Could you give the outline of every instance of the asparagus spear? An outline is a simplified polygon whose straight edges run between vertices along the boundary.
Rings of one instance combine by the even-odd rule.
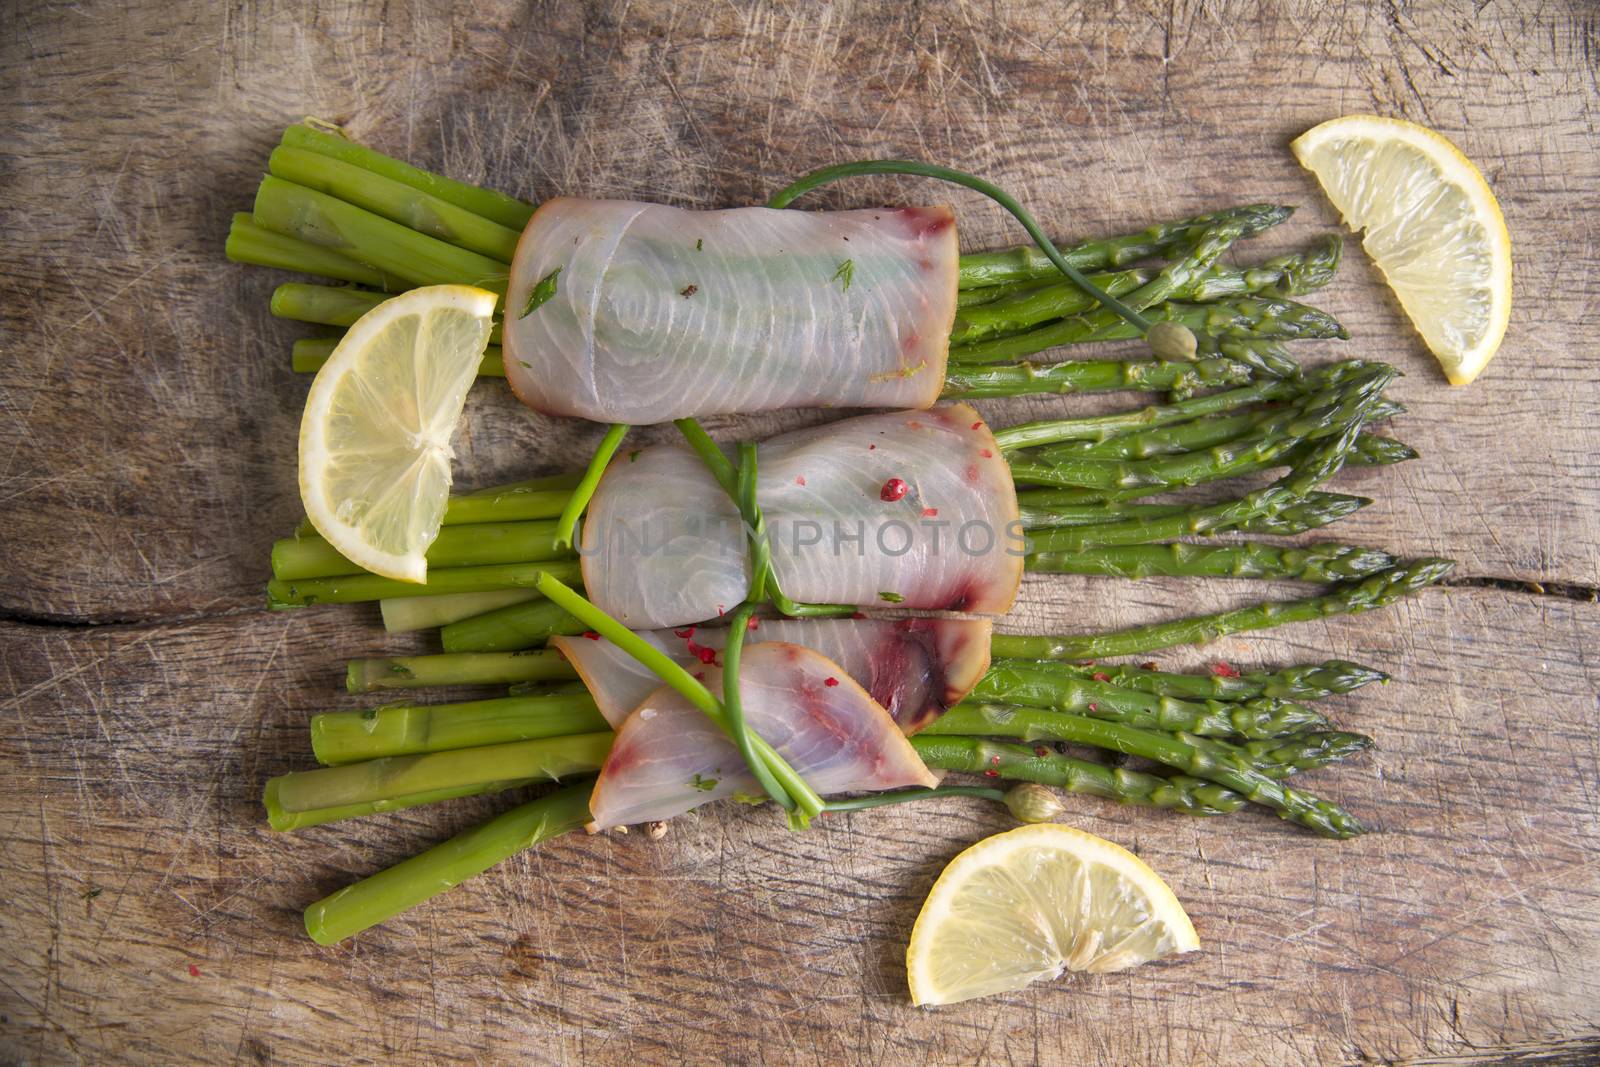
[[[1170,517],[1187,511],[1192,505],[1132,503],[1113,501],[1051,505],[1024,503],[1020,510],[1022,521],[1031,532],[1063,526],[1081,526],[1128,519],[1150,520]],[[1322,492],[1315,492],[1274,516],[1258,516],[1232,528],[1238,532],[1286,536],[1301,533],[1327,525],[1372,503],[1369,498]],[[1019,501],[1026,497],[1034,499],[1047,498],[1051,490],[1019,493]]]
[[[444,199],[331,156],[282,145],[269,156],[269,173],[286,181],[323,193],[456,247],[508,264],[514,255],[521,229],[503,226]]]
[[[1049,739],[1085,744],[1159,762],[1194,777],[1212,781],[1278,812],[1280,816],[1329,837],[1348,838],[1366,831],[1355,818],[1336,805],[1294,790],[1218,746],[1193,744],[1173,735],[1116,722],[1060,712],[1018,709],[1007,719],[968,707],[958,706],[927,727],[922,735],[986,733],[1021,737],[1026,740]]]
[[[1241,339],[1274,339],[1343,338],[1348,335],[1339,323],[1325,312],[1293,301],[1259,296],[1238,296],[1211,303],[1165,302],[1148,308],[1150,320],[1175,322],[1198,334]],[[960,367],[1024,359],[1048,349],[1068,345],[1132,339],[1138,336],[1131,326],[1095,311],[1058,320],[1032,329],[953,346],[948,359]]]
[[[468,284],[486,288],[504,297],[508,269],[506,264],[415,231],[332,196],[268,175],[258,188],[253,213],[257,226],[333,250],[414,285]]]
[[[381,154],[347,139],[336,127],[322,128],[323,124],[309,123],[287,126],[280,141],[286,147],[316,152],[362,168],[377,175],[403,183],[508,228],[519,230],[524,227],[534,211],[533,205],[498,192],[439,176]]]
[[[1064,394],[1126,390],[1149,391],[1192,391],[1199,388],[1239,385],[1250,381],[1252,371],[1243,364],[1227,359],[1204,359],[1191,362],[1165,361],[1066,361],[1048,364],[1025,362],[1004,365],[950,364],[941,396],[945,399],[980,399],[1043,393]]]
[[[450,623],[474,617],[503,607],[544,599],[536,590],[496,590],[477,593],[452,594],[426,597],[396,598],[380,600],[380,608],[385,628],[390,633],[409,632],[442,627]]]
[[[1243,269],[1215,266],[1199,274],[1191,273],[1184,283],[1158,295],[1147,289],[1144,299],[1159,295],[1151,304],[1173,299],[1200,302],[1212,302],[1245,295],[1288,296],[1308,292],[1327,283],[1336,271],[1342,242],[1335,236],[1310,253],[1285,256]],[[971,299],[961,308],[952,333],[952,344],[965,345],[1000,334],[1019,332],[1052,320],[1079,315],[1099,305],[1081,289],[1067,281],[1005,288],[981,300]],[[1092,275],[1090,280],[1112,295],[1128,295],[1157,280],[1157,273],[1146,268]]]
[[[1224,787],[1187,776],[1166,777],[1120,768],[1113,768],[1040,748],[999,742],[976,737],[922,734],[909,739],[927,767],[1056,786],[1066,791],[1097,796],[1127,804],[1151,806],[1199,816],[1230,814],[1244,805],[1244,797]]]
[[[610,748],[614,735],[606,731],[375,760],[280,775],[269,780],[263,796],[273,830],[286,831],[353,817],[444,800],[499,791],[539,781],[555,780],[598,770]]]
[[[225,255],[234,261],[305,273],[382,289],[392,293],[410,287],[405,281],[344,255],[337,251],[280,234],[258,225],[250,213],[235,213],[225,245]]]
[[[306,908],[304,918],[307,934],[319,945],[332,945],[418,905],[534,845],[577,829],[590,820],[588,805],[592,784],[584,781],[519,806],[400,863],[327,896]]]
[[[522,696],[435,705],[395,704],[365,710],[325,713],[314,716],[310,727],[313,751],[320,764],[336,765],[395,756],[404,756],[603,731],[610,728],[587,692]]]
[[[1163,672],[1154,669],[1112,664],[1076,664],[1055,660],[1017,661],[996,659],[991,666],[991,672],[1020,668],[1070,675],[1156,695],[1195,701],[1242,701],[1265,696],[1303,702],[1349,692],[1373,682],[1388,682],[1388,674],[1348,661],[1330,660],[1320,664],[1290,667],[1273,673],[1259,672],[1247,674],[1217,673],[1200,675]]]
[[[1300,772],[1322,767],[1372,748],[1373,739],[1365,735],[1340,731],[1318,731],[1277,738],[1231,743],[1180,733],[1180,739],[1203,750],[1211,746],[1213,751],[1247,762],[1265,776],[1280,780]]]
[[[582,633],[587,629],[582,623],[559,606],[544,600],[511,605],[448,624],[441,628],[441,643],[446,652],[482,653],[510,652],[544,643],[552,635]]]
[[[1160,223],[1140,232],[1062,248],[1064,256],[1079,270],[1101,270],[1117,268],[1154,256],[1165,254],[1194,241],[1203,231],[1239,218],[1245,220],[1242,236],[1252,236],[1286,220],[1294,209],[1275,205],[1258,204],[1238,207],[1174,222]],[[960,289],[1059,278],[1060,272],[1038,247],[1030,245],[998,251],[966,255],[961,258]]]
[[[426,554],[430,569],[548,561],[573,557],[570,549],[558,546],[556,523],[548,519],[509,523],[487,523],[442,528]],[[284,581],[362,574],[362,568],[343,556],[320,536],[296,536],[274,542],[271,555],[274,578]]]
[[[1188,422],[1197,418],[1222,414],[1261,403],[1289,400],[1301,396],[1308,388],[1301,382],[1271,380],[1173,403],[1153,405],[1106,415],[1049,420],[1021,424],[993,431],[997,442],[1006,451],[1070,441],[1100,442],[1142,430]]]
[[[1032,534],[1033,550],[1026,559],[1026,568],[1034,572],[1105,576],[1135,579],[1155,576],[1228,577],[1328,582],[1366,576],[1390,568],[1397,562],[1393,556],[1376,549],[1330,542],[1297,547],[1284,547],[1251,542],[1211,545],[1176,542],[1170,543],[1091,547],[1073,551],[1056,552],[1046,548],[1050,532]]]
[[[531,588],[541,574],[548,573],[568,582],[580,579],[577,561],[557,560],[551,561],[445,568],[430,571],[425,584],[409,583],[366,573],[291,581],[272,580],[267,585],[269,607],[278,610],[320,603],[354,603],[393,598],[514,588]]]
[[[347,665],[346,688],[352,694],[388,689],[457,685],[507,684],[532,681],[539,682],[577,679],[577,673],[556,650],[529,650],[514,652],[488,653],[448,653],[437,655],[354,659]]]
[[[1212,448],[1155,457],[1147,460],[1087,458],[1070,455],[1059,456],[1052,462],[1034,462],[1022,457],[1013,458],[1010,463],[1015,481],[1110,491],[1193,485],[1234,475],[1239,469],[1259,469],[1264,464],[1274,464],[1302,442],[1317,440],[1340,431],[1349,421],[1354,407],[1370,410],[1379,392],[1393,376],[1393,369],[1382,365],[1340,364],[1323,376],[1323,382],[1297,406],[1270,413],[1252,432]]]
[[[939,731],[946,733],[985,733],[974,725],[987,718],[1009,719],[1013,714],[1031,714],[1030,709],[1083,714],[1162,731],[1184,731],[1204,736],[1259,738],[1279,737],[1328,726],[1325,715],[1297,702],[1262,697],[1238,702],[1180,700],[1008,663],[991,669],[960,707],[965,710]]]
[[[1261,603],[1238,609],[1157,623],[1104,634],[1075,637],[1029,637],[997,634],[991,643],[994,655],[1007,658],[1083,660],[1143,653],[1182,644],[1203,643],[1225,635],[1385,607],[1404,596],[1438,582],[1456,566],[1453,560],[1422,558],[1320,595],[1286,601]]]
[[[1030,460],[1047,464],[1078,459],[1104,459],[1135,460],[1191,452],[1227,444],[1268,426],[1286,413],[1279,406],[1203,417],[1179,424],[1138,430],[1100,441],[1071,441],[1044,447],[1026,454]],[[1381,421],[1404,411],[1403,405],[1381,397],[1373,405],[1368,416],[1368,422]]]

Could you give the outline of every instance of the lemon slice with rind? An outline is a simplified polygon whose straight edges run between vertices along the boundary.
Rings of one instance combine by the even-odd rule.
[[[957,856],[936,881],[916,921],[906,956],[911,998],[918,1005],[941,1005],[1023,988],[1035,981],[1056,978],[1065,970],[1101,973],[1126,969],[1164,955],[1194,951],[1200,944],[1188,916],[1168,886],[1143,861],[1111,842],[1060,824],[1035,824],[984,839]]]
[[[1408,121],[1354,114],[1317,125],[1290,145],[1302,165],[1315,174],[1327,195],[1352,230],[1364,231],[1363,244],[1453,385],[1472,382],[1498,350],[1508,324],[1512,293],[1511,243],[1499,205],[1479,170],[1452,144],[1436,132]]]
[[[302,503],[312,524],[342,555],[369,572],[404,581],[425,582],[427,548],[438,534],[451,483],[451,439],[488,342],[496,295],[471,286],[443,285],[415,289],[375,306],[352,325],[314,380],[307,399],[299,436],[299,468]]]

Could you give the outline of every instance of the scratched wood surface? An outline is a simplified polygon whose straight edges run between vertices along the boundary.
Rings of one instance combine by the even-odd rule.
[[[1037,1063],[1590,1062],[1600,1054],[1600,747],[1596,743],[1600,562],[1600,390],[1594,385],[1600,21],[1584,3],[1392,4],[683,4],[231,5],[134,1],[120,5],[8,3],[0,51],[0,233],[0,759],[0,1058],[16,1062],[522,1062]],[[1344,479],[1380,502],[1339,528],[1343,538],[1457,558],[1472,585],[1433,592],[1398,609],[1162,657],[1167,664],[1275,664],[1343,654],[1392,670],[1397,683],[1338,703],[1340,718],[1380,739],[1373,757],[1312,780],[1385,831],[1348,844],[1323,843],[1256,814],[1210,823],[1076,802],[1072,821],[1140,851],[1187,902],[1207,950],[1184,960],[937,1012],[909,1007],[900,955],[917,906],[944,860],[1003,821],[978,806],[862,813],[792,837],[759,812],[713,810],[675,823],[668,837],[573,837],[551,844],[339,950],[316,949],[297,932],[301,905],[493,812],[503,801],[465,802],[275,838],[262,825],[257,798],[265,777],[308,764],[307,714],[361,703],[336,688],[344,658],[397,647],[363,610],[270,615],[259,608],[266,545],[295,520],[294,438],[304,386],[285,367],[295,328],[264,313],[275,275],[226,264],[219,249],[283,124],[309,113],[337,120],[380,149],[535,198],[561,192],[721,206],[755,202],[789,176],[829,161],[879,154],[936,158],[999,178],[1063,233],[1088,233],[1250,198],[1303,205],[1260,254],[1313,240],[1336,221],[1285,146],[1300,129],[1351,110],[1401,115],[1441,128],[1481,164],[1505,207],[1518,257],[1518,301],[1505,350],[1474,388],[1449,390],[1358,249],[1318,303],[1342,318],[1355,339],[1321,349],[1388,359],[1408,374],[1394,391],[1412,410],[1396,427],[1423,460]],[[1268,591],[1244,583],[1030,581],[1008,629],[1050,632],[1114,626],[1244,601]],[[457,477],[476,484],[575,465],[598,436],[591,428],[536,417],[487,387],[468,402]],[[1016,239],[996,211],[956,197],[968,248]],[[832,193],[835,204],[926,198],[927,190],[887,181]],[[717,422],[717,431],[754,437],[826,416],[792,413]],[[1077,405],[1022,399],[986,407],[1000,424]]]

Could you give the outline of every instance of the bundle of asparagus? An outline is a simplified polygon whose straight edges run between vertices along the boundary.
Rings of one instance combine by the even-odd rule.
[[[1341,808],[1284,783],[1293,776],[1359,754],[1373,743],[1364,735],[1335,729],[1312,703],[1387,678],[1372,668],[1341,660],[1246,675],[1219,664],[1212,675],[1169,673],[1146,667],[998,658],[972,695],[909,740],[927,767],[1061,790],[1199,816],[1228,815],[1253,802],[1328,837],[1350,837],[1367,829]],[[270,782],[267,796],[273,827],[286,830],[442,799],[483,793],[600,770],[612,740],[607,723],[582,688],[560,684],[560,661],[524,655],[500,658],[545,663],[537,691],[464,703],[389,705],[364,712],[332,712],[312,719],[312,738],[321,770],[293,772]],[[307,931],[322,944],[333,943],[382,921],[541,841],[588,821],[588,783],[580,783],[533,801],[313,905],[306,911]],[[1370,578],[1318,599],[1323,607],[1337,596],[1348,610],[1363,610],[1441,576],[1446,566],[1431,560],[1380,586]],[[485,662],[470,672],[459,658],[450,672],[400,671],[406,684],[484,682],[508,677]],[[980,787],[960,791],[1003,799],[1024,818],[1048,818],[1061,807],[1037,794],[1000,793]],[[1149,761],[1148,769],[1095,760],[1084,747]],[[1272,625],[1282,615],[1259,613],[1255,625]],[[1017,639],[995,638],[996,651],[1010,649]],[[1313,611],[1309,599],[1293,610]]]
[[[1239,269],[1219,262],[1229,247],[1288,219],[1292,209],[1271,205],[1248,205],[1062,248],[1063,259],[1093,290],[1065,277],[1049,256],[1035,245],[959,257],[957,311],[950,338],[945,396],[976,397],[1136,388],[1180,392],[1298,373],[1282,346],[1289,339],[1346,337],[1334,318],[1292,299],[1327,285],[1339,266],[1341,243],[1333,236],[1314,249]],[[347,283],[339,286],[287,282],[273,294],[273,314],[330,327],[346,327],[388,295],[413,286],[447,283],[475,284],[505,296],[517,242],[534,211],[533,205],[417,169],[309,124],[287,127],[258,191],[253,212],[235,215],[226,245],[229,258]],[[1089,360],[1037,366],[1027,360],[1051,348],[1139,336],[1150,323],[1179,323],[1199,339],[1200,348],[1157,346],[1163,358],[1151,361]],[[325,335],[296,342],[292,360],[296,370],[313,371],[325,361],[338,335]],[[503,378],[502,327],[498,322],[480,374]],[[809,179],[780,194],[782,204],[818,182]]]

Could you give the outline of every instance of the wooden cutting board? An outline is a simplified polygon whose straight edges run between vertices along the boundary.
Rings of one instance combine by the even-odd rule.
[[[1600,20],[1586,3],[1343,4],[667,3],[409,5],[130,3],[7,5],[0,69],[0,594],[0,1057],[9,1062],[1092,1063],[1593,1062],[1600,1057],[1600,659],[1600,430],[1594,342],[1600,190]],[[1474,387],[1449,389],[1356,246],[1319,303],[1347,323],[1354,340],[1320,351],[1387,359],[1408,375],[1393,391],[1411,410],[1395,427],[1423,459],[1339,482],[1379,502],[1338,528],[1339,538],[1461,560],[1460,581],[1388,611],[1160,656],[1168,666],[1273,665],[1339,655],[1381,665],[1396,682],[1335,702],[1339,720],[1378,737],[1372,757],[1308,780],[1383,829],[1353,843],[1324,842],[1256,813],[1205,822],[1076,799],[1069,820],[1139,851],[1187,902],[1206,951],[1180,960],[934,1012],[909,1006],[901,954],[916,908],[944,861],[1006,820],[977,804],[862,812],[792,836],[765,812],[718,808],[673,822],[669,836],[572,836],[522,857],[343,948],[317,949],[299,931],[304,904],[497,811],[504,798],[440,806],[280,837],[265,829],[257,797],[266,776],[310,764],[308,714],[363,703],[338,689],[343,659],[402,646],[359,609],[268,615],[260,604],[268,544],[295,522],[294,437],[305,384],[287,370],[287,345],[305,331],[266,315],[274,273],[227,264],[220,252],[230,213],[245,209],[280,128],[307,113],[338,121],[378,149],[534,199],[562,192],[721,207],[757,202],[792,175],[838,159],[900,155],[947,161],[999,179],[1063,235],[1095,233],[1244,200],[1302,204],[1300,215],[1260,242],[1262,256],[1315,240],[1337,222],[1286,148],[1293,134],[1354,110],[1404,116],[1440,128],[1481,164],[1504,206],[1517,252],[1517,304],[1504,352]],[[1029,580],[1010,630],[1072,633],[1290,593],[1247,582]],[[576,466],[599,438],[595,428],[536,417],[488,386],[470,398],[457,477],[467,485]],[[970,249],[1018,239],[996,210],[954,196]],[[913,201],[949,195],[913,182],[839,187],[816,203]],[[749,438],[827,418],[816,412],[716,420],[716,433]],[[1084,405],[1034,398],[984,406],[1000,425]]]

